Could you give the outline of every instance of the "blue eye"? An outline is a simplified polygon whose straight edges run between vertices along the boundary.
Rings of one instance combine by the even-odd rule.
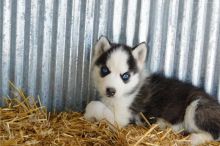
[[[121,76],[121,77],[123,81],[128,81],[130,77],[130,74],[127,72],[122,75]]]
[[[109,69],[105,66],[101,67],[101,76],[103,77],[109,74],[110,73]]]

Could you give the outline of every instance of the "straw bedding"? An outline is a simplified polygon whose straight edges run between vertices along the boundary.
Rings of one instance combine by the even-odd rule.
[[[34,145],[45,146],[49,145],[60,146],[78,146],[76,145],[88,146],[92,145],[97,146],[125,146],[129,145],[136,146],[183,146],[189,145],[189,141],[187,136],[185,137],[180,134],[172,132],[169,128],[162,131],[158,127],[158,125],[151,125],[148,127],[143,127],[131,125],[125,128],[120,129],[110,124],[106,121],[102,121],[94,123],[89,122],[84,119],[82,113],[72,112],[51,113],[47,112],[46,108],[42,106],[36,102],[33,102],[33,97],[25,97],[23,93],[19,92],[21,98],[6,99],[5,103],[7,103],[5,107],[0,108],[0,146],[25,145]],[[208,144],[215,146],[220,145],[217,141],[216,143]]]

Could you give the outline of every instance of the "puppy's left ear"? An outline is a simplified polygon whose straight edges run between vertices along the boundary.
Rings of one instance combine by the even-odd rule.
[[[132,53],[137,62],[137,64],[139,68],[139,69],[143,69],[145,63],[147,52],[147,48],[145,42],[141,43],[135,47],[133,49]]]

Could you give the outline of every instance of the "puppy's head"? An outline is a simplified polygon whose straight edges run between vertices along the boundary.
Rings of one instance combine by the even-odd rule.
[[[127,96],[135,92],[141,79],[140,76],[142,74],[144,67],[147,51],[145,43],[142,43],[134,47],[133,48],[125,45],[117,44],[110,43],[107,38],[101,37],[97,42],[94,49],[93,64],[92,72],[95,85],[97,89],[102,97],[119,98],[123,96]]]

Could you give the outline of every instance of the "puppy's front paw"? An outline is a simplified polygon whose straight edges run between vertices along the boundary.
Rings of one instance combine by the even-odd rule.
[[[96,104],[98,104],[98,101],[91,101],[86,107],[84,117],[86,120],[93,122],[97,121],[96,116],[95,118],[96,112]]]
[[[111,123],[112,125],[114,122],[114,116],[111,110],[101,102],[99,101],[91,101],[87,106],[85,111],[84,118],[92,122],[99,121],[105,119]]]

